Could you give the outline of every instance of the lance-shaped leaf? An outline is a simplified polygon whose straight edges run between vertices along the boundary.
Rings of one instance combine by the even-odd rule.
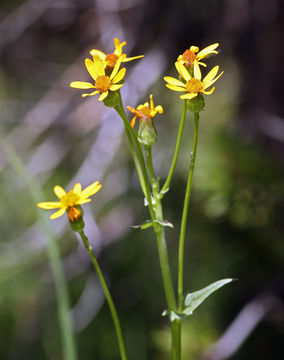
[[[224,279],[217,281],[202,289],[194,292],[192,293],[188,293],[185,295],[184,304],[184,309],[182,313],[186,315],[192,315],[193,311],[208,297],[214,292],[225,285],[233,281],[235,279],[229,278],[228,279]]]
[[[154,224],[159,224],[161,226],[165,227],[169,227],[173,228],[173,224],[166,220],[161,221],[159,220],[148,220],[142,224],[138,225],[135,225],[131,227],[136,228],[146,229],[150,227],[156,225]]]

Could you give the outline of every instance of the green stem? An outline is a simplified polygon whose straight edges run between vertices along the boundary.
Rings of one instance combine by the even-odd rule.
[[[152,204],[150,188],[148,176],[144,158],[143,155],[140,143],[135,132],[131,126],[124,112],[123,105],[122,107],[121,97],[120,100],[120,104],[119,106],[115,106],[114,108],[123,120],[125,128],[127,133],[131,134],[132,137],[135,143],[138,153],[138,155],[140,162],[142,170],[145,186],[146,197],[148,204],[149,211],[152,219],[156,218],[155,217],[155,216]]]
[[[194,113],[194,130],[193,149],[191,155],[190,166],[188,176],[185,196],[182,216],[179,243],[178,269],[178,310],[181,312],[183,309],[183,271],[184,249],[184,245],[186,229],[189,203],[191,192],[191,188],[194,169],[195,163],[197,146],[198,136],[199,113]]]
[[[45,216],[39,211],[37,213],[40,225],[48,239],[47,248],[48,259],[54,276],[55,288],[59,323],[62,336],[63,359],[68,360],[76,360],[77,356],[76,345],[73,330],[73,326],[69,311],[70,307],[69,295],[63,270],[61,263],[60,254],[58,246]],[[35,204],[41,201],[45,197],[39,185],[30,175],[19,157],[9,144],[5,141],[5,145],[3,142],[3,148],[7,156],[9,162],[15,172],[18,176],[23,178],[27,185]]]
[[[89,254],[90,257],[102,287],[107,301],[108,303],[111,314],[113,321],[116,333],[118,342],[120,354],[122,360],[127,360],[127,357],[121,328],[117,312],[114,303],[107,285],[102,272],[95,256],[89,243],[89,241],[83,230],[79,232],[79,233],[86,249]]]
[[[168,191],[170,184],[171,180],[173,176],[176,165],[179,152],[184,125],[186,116],[187,108],[187,102],[185,99],[183,106],[183,108],[180,123],[175,149],[173,158],[169,172],[168,176],[160,192],[160,196],[163,197],[166,192]]]
[[[170,268],[164,227],[160,226],[154,228],[156,237],[161,271],[162,273],[162,278],[168,309],[174,311],[176,310],[176,302]],[[155,204],[154,208],[156,219],[163,222],[163,214],[162,205],[159,193],[159,183],[155,176],[152,158],[151,146],[145,146],[146,160],[152,184],[154,203]],[[179,330],[176,322],[171,322],[172,342],[172,360],[180,360],[180,336],[178,332]]]

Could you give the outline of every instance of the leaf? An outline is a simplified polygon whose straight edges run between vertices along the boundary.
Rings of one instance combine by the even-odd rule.
[[[154,222],[150,220],[145,221],[143,224],[137,225],[133,225],[132,228],[137,228],[146,229],[152,226],[154,226]]]
[[[224,279],[217,281],[202,289],[194,292],[192,293],[188,293],[185,295],[184,304],[184,309],[182,313],[185,315],[192,315],[193,311],[208,297],[214,292],[225,285],[233,281],[235,279],[229,278],[228,279]]]
[[[155,226],[155,224],[159,224],[161,226],[165,227],[169,227],[173,228],[173,224],[166,220],[161,221],[157,220],[148,220],[143,223],[143,224],[131,226],[134,228],[146,229],[152,226]]]

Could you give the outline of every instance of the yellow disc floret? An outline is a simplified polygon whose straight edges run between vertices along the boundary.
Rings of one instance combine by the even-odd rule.
[[[101,76],[99,76],[95,81],[95,86],[98,91],[102,93],[103,92],[105,92],[109,90],[112,84],[112,83],[109,77],[105,75]]]
[[[194,78],[191,78],[186,84],[186,91],[190,93],[197,93],[202,91],[203,89],[203,85],[202,81],[199,80]]]
[[[194,61],[195,59],[196,61],[196,54],[192,51],[189,49],[187,50],[183,53],[182,58],[186,66],[190,66]]]

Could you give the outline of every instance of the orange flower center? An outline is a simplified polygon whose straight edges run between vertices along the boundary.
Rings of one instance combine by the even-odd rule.
[[[76,221],[76,220],[80,219],[81,215],[81,212],[77,209],[75,207],[71,207],[68,212],[68,219],[72,222]]]
[[[60,199],[60,202],[63,207],[71,207],[77,204],[77,203],[80,198],[80,196],[75,193],[71,190],[69,192]]]
[[[196,58],[196,54],[192,51],[188,49],[188,50],[185,51],[182,56],[184,61],[187,66],[191,65]]]
[[[108,54],[105,59],[106,65],[111,68],[115,68],[114,67],[118,59],[118,56],[112,53],[113,54]]]
[[[186,91],[190,93],[198,93],[202,91],[203,89],[203,85],[202,81],[198,80],[199,79],[191,78],[186,84]]]
[[[100,91],[100,92],[104,92],[108,91],[112,83],[109,77],[104,75],[105,76],[100,76],[96,79],[95,84],[96,89]]]

